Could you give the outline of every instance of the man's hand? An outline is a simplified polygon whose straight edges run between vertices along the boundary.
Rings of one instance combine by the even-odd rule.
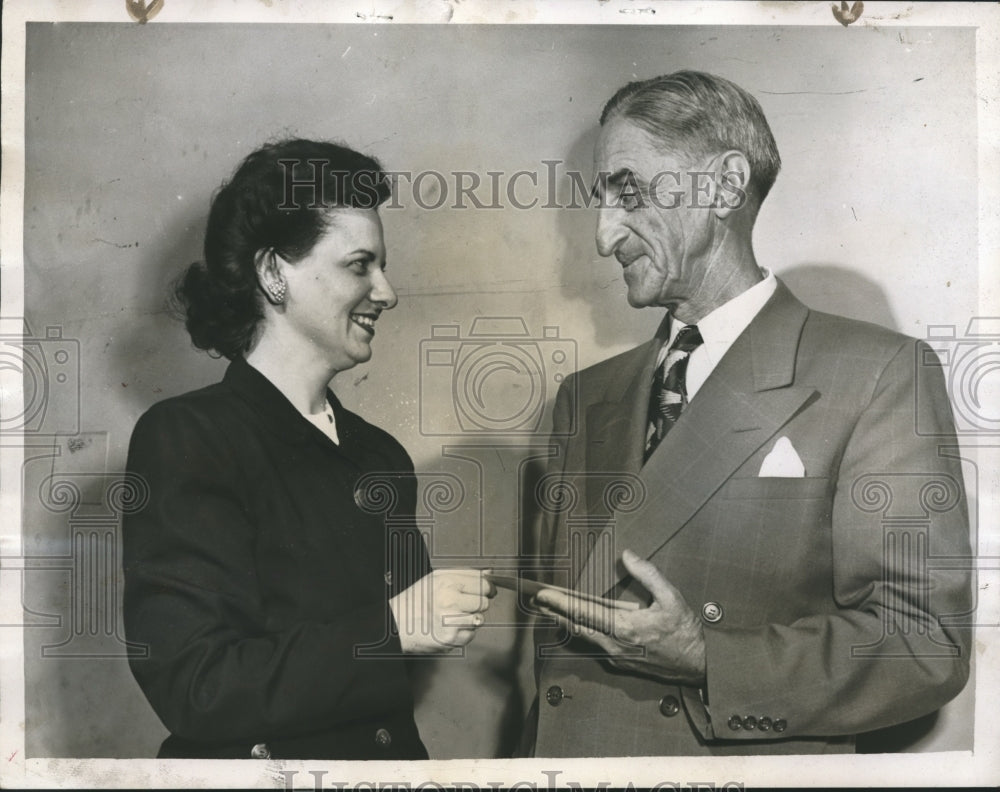
[[[433,571],[388,601],[398,630],[403,651],[409,653],[442,653],[468,644],[484,621],[483,613],[489,608],[489,599],[495,595],[497,589],[483,576],[490,570],[464,569],[443,569]]]
[[[534,599],[542,612],[553,617],[572,634],[588,639],[605,651],[610,661],[619,668],[658,676],[678,683],[701,686],[705,681],[706,669],[704,636],[701,621],[684,600],[680,592],[663,577],[652,563],[640,558],[629,549],[622,553],[623,563],[630,574],[652,594],[653,602],[649,607],[637,610],[615,609],[549,589],[540,590]]]

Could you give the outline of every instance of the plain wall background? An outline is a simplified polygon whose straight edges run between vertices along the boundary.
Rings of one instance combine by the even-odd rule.
[[[340,139],[399,170],[545,172],[542,160],[559,160],[588,176],[600,107],[623,83],[683,68],[703,69],[733,79],[758,97],[771,124],[785,165],[757,223],[756,254],[813,307],[877,322],[923,338],[927,324],[965,326],[978,307],[974,30],[950,29],[497,26],[32,24],[28,27],[26,84],[25,313],[35,337],[54,326],[79,343],[79,400],[70,383],[45,419],[79,435],[25,453],[25,552],[46,556],[69,555],[71,535],[96,524],[92,568],[30,575],[24,598],[36,625],[26,630],[27,744],[29,756],[152,756],[165,733],[128,672],[120,642],[110,635],[68,640],[73,624],[113,633],[118,614],[114,521],[100,505],[102,489],[123,466],[130,431],[141,412],[158,400],[219,379],[226,365],[192,349],[183,327],[164,310],[169,282],[198,256],[211,193],[245,155],[267,139],[288,135]],[[423,472],[450,471],[466,484],[463,506],[435,519],[435,551],[441,560],[514,555],[518,545],[518,472],[541,435],[486,448],[478,436],[433,437],[421,432],[420,414],[436,406],[420,403],[421,345],[436,324],[458,323],[466,334],[475,316],[522,316],[532,336],[552,325],[583,367],[649,338],[661,314],[628,308],[617,262],[600,260],[593,245],[594,210],[422,210],[405,188],[398,208],[383,211],[391,277],[401,304],[381,320],[372,363],[339,375],[333,387],[348,406],[397,435]],[[511,595],[503,592],[465,658],[422,663],[417,717],[432,757],[492,757],[509,751],[529,693],[523,646]],[[914,750],[970,747],[972,684],[961,696],[922,728]],[[70,513],[40,493],[52,472],[78,481],[86,502]],[[522,399],[514,381],[498,398]],[[70,593],[86,580],[98,581],[94,591]]]

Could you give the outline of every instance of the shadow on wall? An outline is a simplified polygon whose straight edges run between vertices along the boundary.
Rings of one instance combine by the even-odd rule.
[[[889,301],[881,286],[874,281],[857,272],[836,264],[807,262],[795,265],[788,270],[775,273],[803,303],[812,309],[873,323],[895,330],[902,331],[891,309]]]
[[[162,235],[163,245],[141,265],[142,294],[151,296],[145,308],[123,315],[109,331],[109,336],[122,342],[113,344],[111,365],[114,370],[109,381],[125,385],[119,397],[120,414],[138,416],[156,402],[220,380],[226,363],[194,347],[184,325],[184,316],[175,312],[172,300],[175,284],[192,262],[202,258],[201,242],[204,237],[205,212],[199,210],[175,215]]]
[[[613,258],[604,259],[597,253],[595,239],[597,216],[596,203],[589,207],[587,193],[593,177],[592,151],[600,128],[596,126],[578,136],[565,159],[565,169],[577,174],[577,183],[566,177],[558,181],[556,200],[563,209],[556,212],[556,226],[563,245],[560,261],[560,283],[562,296],[568,301],[585,304],[595,344],[601,349],[614,347],[629,339],[641,340],[652,335],[660,318],[660,311],[631,309],[623,296],[624,288],[620,266]],[[882,287],[873,280],[856,271],[835,263],[805,261],[777,274],[804,303],[813,309],[874,323],[892,329],[901,330]]]

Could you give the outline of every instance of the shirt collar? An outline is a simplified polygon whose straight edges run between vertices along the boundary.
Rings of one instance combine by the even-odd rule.
[[[712,363],[718,363],[734,342],[761,310],[773,294],[777,285],[776,277],[769,269],[761,267],[763,279],[750,288],[718,307],[702,318],[697,324],[703,342],[703,346]],[[679,321],[671,321],[670,334],[664,348],[668,348],[684,325]]]

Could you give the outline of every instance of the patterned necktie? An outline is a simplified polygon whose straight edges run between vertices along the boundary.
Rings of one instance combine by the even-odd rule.
[[[704,342],[696,325],[687,325],[680,330],[672,343],[662,364],[657,368],[651,389],[648,416],[649,420],[644,461],[648,459],[678,418],[688,401],[685,383],[687,365],[690,353]]]

